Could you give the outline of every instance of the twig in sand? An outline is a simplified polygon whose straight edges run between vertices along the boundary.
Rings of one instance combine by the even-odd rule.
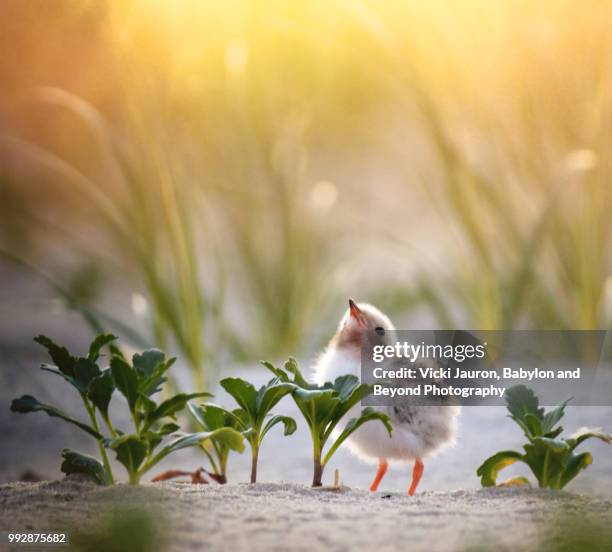
[[[313,490],[317,491],[334,492],[341,492],[349,488],[341,485],[339,474],[339,469],[336,469],[334,473],[334,481],[333,485],[329,486],[313,487]]]
[[[187,476],[191,476],[191,484],[208,484],[208,482],[203,476],[203,474],[207,473],[202,467],[192,472],[179,470],[170,470],[162,473],[152,479],[152,482],[159,482],[164,481],[178,477]]]

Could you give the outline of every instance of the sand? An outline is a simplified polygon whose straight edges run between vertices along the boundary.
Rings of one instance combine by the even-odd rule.
[[[126,485],[104,488],[79,479],[31,483],[11,483],[0,486],[0,530],[69,530],[78,542],[78,533],[103,532],[109,537],[107,521],[115,511],[125,518],[129,511],[144,510],[156,516],[153,526],[157,532],[154,538],[161,550],[247,550],[251,551],[296,550],[312,551],[377,550],[445,551],[483,549],[506,550],[542,550],[542,543],[561,538],[556,532],[571,519],[588,519],[608,527],[612,526],[612,504],[610,500],[563,492],[516,488],[424,492],[411,497],[402,494],[345,489],[340,492],[320,492],[301,485],[264,483],[258,484],[198,485],[171,483],[133,487]]]
[[[153,510],[154,539],[160,550],[249,550],[368,551],[405,550],[409,551],[534,550],[550,552],[564,549],[543,546],[551,542],[564,543],[575,533],[593,535],[594,529],[573,531],[568,523],[592,517],[595,530],[600,523],[609,528],[603,536],[606,551],[612,548],[612,447],[599,441],[588,441],[579,449],[593,452],[594,463],[567,487],[567,492],[540,491],[536,489],[482,489],[475,470],[486,457],[501,449],[521,449],[524,438],[503,407],[470,407],[462,412],[456,446],[425,462],[425,473],[416,496],[409,499],[404,493],[409,485],[411,466],[392,465],[377,494],[366,492],[377,467],[362,463],[342,447],[334,456],[323,480],[330,484],[334,469],[339,468],[342,480],[353,489],[338,493],[319,493],[304,486],[312,479],[312,453],[310,436],[292,400],[281,401],[276,412],[296,417],[299,431],[287,438],[279,430],[268,433],[260,454],[259,480],[292,483],[247,485],[250,468],[250,454],[230,455],[228,485],[191,486],[172,483],[156,486],[148,483],[138,488],[122,485],[105,489],[80,481],[57,480],[38,483],[11,483],[27,469],[47,479],[60,478],[61,450],[67,447],[97,456],[95,443],[88,435],[43,414],[17,415],[0,408],[0,432],[3,436],[0,463],[0,492],[0,531],[12,529],[68,529],[76,543],[79,533],[99,532],[116,541],[108,523],[115,511],[121,520],[129,520],[126,511]],[[0,404],[8,405],[9,399],[27,392],[82,417],[78,398],[66,392],[63,382],[52,379],[32,379],[32,369],[6,370],[0,365]],[[611,427],[612,407],[569,407],[563,425],[569,433],[580,426]],[[207,464],[201,452],[188,448],[167,458],[145,480],[168,468],[191,470]],[[519,464],[501,472],[500,481],[516,475],[533,475]],[[268,373],[230,371],[261,384],[269,377]],[[123,404],[116,397],[110,406],[116,419],[124,414]],[[570,544],[565,550],[598,550],[591,544]],[[138,547],[123,547],[131,552],[154,552],[152,545]],[[125,481],[125,470],[113,460],[117,479]],[[218,389],[216,401],[229,406],[228,398]],[[88,549],[115,551],[107,542]],[[128,527],[128,532],[141,538],[141,533]]]

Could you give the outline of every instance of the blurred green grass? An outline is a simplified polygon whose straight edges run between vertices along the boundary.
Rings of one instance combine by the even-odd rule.
[[[93,529],[86,532],[80,527],[71,532],[71,548],[85,552],[92,552],[103,550],[110,552],[150,552],[161,551],[167,548],[168,534],[171,530],[168,521],[158,512],[153,512],[135,509],[118,509]]]
[[[612,94],[611,36],[604,23],[612,14],[609,3],[541,2],[537,7],[521,0],[481,1],[427,5],[417,1],[378,3],[365,1],[228,3],[204,2],[148,3],[135,0],[79,3],[63,0],[52,13],[40,2],[8,2],[2,7],[13,23],[4,23],[3,45],[20,45],[21,59],[1,61],[13,86],[0,94],[0,106],[8,124],[2,136],[2,249],[52,280],[55,290],[72,288],[76,273],[57,260],[49,271],[37,254],[50,238],[79,258],[76,274],[94,265],[102,277],[82,279],[67,304],[90,314],[89,324],[109,326],[116,320],[83,287],[83,281],[99,286],[112,276],[147,299],[146,332],[137,339],[177,350],[190,366],[194,387],[203,388],[223,362],[286,355],[322,345],[350,295],[377,303],[407,326],[416,324],[483,329],[515,328],[574,329],[609,328],[612,320],[610,109]]]

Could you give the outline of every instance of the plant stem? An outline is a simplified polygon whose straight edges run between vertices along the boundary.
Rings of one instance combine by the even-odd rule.
[[[220,472],[219,474],[220,478],[219,482],[224,485],[227,481],[226,472],[227,462],[229,455],[229,448],[225,448],[220,455],[219,453],[219,463]]]
[[[322,486],[322,481],[323,467],[321,463],[321,446],[318,434],[316,431],[312,431],[313,441],[313,459],[314,463],[313,472],[313,478],[312,487]]]
[[[131,414],[132,421],[134,425],[135,431],[136,434],[140,434],[140,425],[137,418],[135,410],[131,410],[130,414]]]
[[[110,484],[114,484],[114,478],[109,460],[107,455],[106,450],[103,444],[100,440],[97,440],[99,451],[102,458],[104,467]],[[100,433],[99,425],[95,414],[95,410],[84,395],[81,395],[84,404],[87,411],[93,427],[96,432]]]
[[[311,429],[311,434],[313,442],[313,454],[314,458],[313,477],[312,487],[317,487],[322,486],[323,465],[321,463],[321,455],[323,443],[321,441],[319,429],[315,424]],[[314,400],[311,409],[312,419],[315,419]]]
[[[129,473],[129,483],[132,485],[138,485],[140,480],[141,474],[140,472]]]
[[[542,476],[540,483],[540,487],[543,488],[547,487],[548,481],[548,470],[549,464],[550,450],[551,449],[547,448],[544,461]]]
[[[106,424],[113,437],[117,437],[118,435],[109,417],[107,416],[102,416],[102,417]]]
[[[213,457],[210,452],[206,449],[205,445],[202,445],[201,448],[204,452],[208,458],[211,465],[211,468],[215,474],[219,473],[218,469]]]
[[[312,487],[318,487],[322,486],[322,478],[324,466],[322,464],[320,458],[320,453],[315,455],[314,460],[314,465],[313,478]]]
[[[257,477],[258,452],[258,447],[254,446],[252,448],[252,458],[251,473],[251,477],[250,481],[252,485],[253,484],[256,483]]]

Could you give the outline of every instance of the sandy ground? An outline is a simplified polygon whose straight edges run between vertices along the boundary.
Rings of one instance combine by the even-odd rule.
[[[293,484],[258,484],[198,485],[171,483],[133,487],[122,485],[111,488],[102,488],[80,480],[65,480],[37,483],[11,483],[0,486],[0,530],[41,529],[69,530],[73,543],[79,542],[78,533],[103,531],[114,511],[126,517],[128,512],[144,508],[156,517],[154,542],[163,550],[248,550],[252,551],[309,550],[343,551],[348,550],[429,550],[548,550],[544,542],[562,543],[557,532],[567,519],[588,518],[608,528],[612,523],[612,505],[610,501],[562,492],[518,489],[488,489],[447,492],[425,492],[412,497],[396,493],[371,493],[360,490],[345,490],[341,492],[324,492]],[[107,530],[106,538],[114,538]]]
[[[488,550],[598,550],[592,546],[546,547],[541,543],[564,542],[557,532],[571,521],[593,518],[595,524],[612,528],[612,447],[598,441],[585,443],[580,449],[592,451],[595,462],[569,485],[566,493],[526,489],[481,489],[475,470],[486,457],[501,449],[521,449],[524,438],[503,407],[472,407],[463,409],[456,446],[427,461],[424,475],[416,497],[404,496],[410,480],[411,466],[391,466],[378,494],[366,492],[376,468],[363,463],[341,448],[327,468],[323,482],[329,483],[337,467],[344,483],[353,489],[338,493],[315,492],[306,487],[312,477],[311,440],[303,421],[292,400],[283,400],[276,412],[295,416],[299,431],[286,438],[279,429],[269,433],[261,449],[258,486],[247,486],[250,463],[249,453],[229,457],[229,485],[192,486],[175,483],[156,486],[100,488],[80,481],[58,481],[61,450],[66,447],[97,455],[95,444],[87,435],[41,413],[20,416],[9,412],[10,399],[28,392],[81,418],[83,414],[78,398],[58,379],[37,370],[45,355],[33,353],[24,341],[24,349],[0,347],[0,484],[0,522],[0,531],[12,529],[44,529],[69,530],[76,543],[79,533],[114,535],[109,524],[114,512],[123,520],[129,511],[152,510],[154,538],[162,550],[377,550],[459,550],[463,551]],[[570,432],[583,425],[612,429],[612,407],[569,407],[562,425]],[[192,469],[207,463],[198,449],[188,449],[167,458],[151,475],[169,468]],[[254,366],[229,368],[219,375],[243,376],[259,385],[271,377]],[[50,481],[38,483],[11,483],[27,469]],[[124,403],[116,396],[110,404],[113,419],[128,418]],[[519,465],[500,473],[500,480],[519,474],[532,476]],[[231,400],[219,389],[215,401],[230,406]],[[612,535],[608,529],[603,550],[612,550]],[[130,552],[154,552],[153,545],[139,548],[129,547]],[[125,481],[124,469],[114,461],[117,478]],[[112,551],[107,543],[90,549]],[[137,528],[128,530],[138,536]],[[299,359],[307,366],[308,359]]]

